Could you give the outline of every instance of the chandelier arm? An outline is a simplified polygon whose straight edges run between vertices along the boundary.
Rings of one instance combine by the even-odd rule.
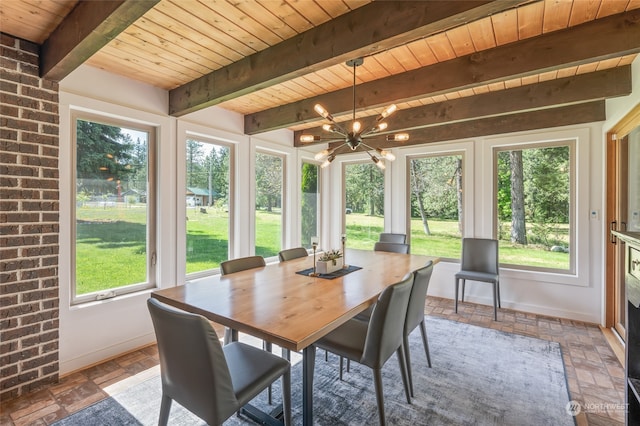
[[[347,146],[348,144],[348,142],[346,142],[336,147],[331,150],[330,149],[330,154],[334,154],[336,151],[344,146]]]
[[[338,123],[334,121],[333,123],[335,126],[335,130],[332,131],[335,133],[337,133],[344,137],[347,137],[348,135],[348,131],[345,129]]]
[[[372,147],[367,144],[363,143],[365,142],[360,142],[360,144],[358,144],[367,148],[367,153],[370,150],[375,151],[375,148]]]

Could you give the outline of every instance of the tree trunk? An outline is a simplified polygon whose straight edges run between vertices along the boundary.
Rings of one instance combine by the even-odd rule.
[[[369,194],[369,215],[374,217],[375,211],[374,191],[373,186],[374,184],[373,167],[369,167],[369,189],[370,187]]]
[[[458,220],[458,227],[461,234],[463,233],[463,206],[462,201],[463,197],[462,186],[462,159],[457,159],[456,166],[456,182],[457,198]]]
[[[419,211],[425,235],[431,235],[427,217],[425,212],[422,194],[418,189],[419,186],[417,180],[417,175],[416,164],[415,160],[411,160],[411,164],[413,175],[414,182],[413,186],[415,195],[418,202]]]
[[[511,238],[511,242],[525,245],[527,244],[525,218],[524,193],[523,172],[522,151],[510,151],[511,183],[511,205],[512,215]]]
[[[424,233],[427,235],[431,235],[429,226],[424,207],[423,200],[421,196],[421,194],[417,194],[419,209],[423,226]]]

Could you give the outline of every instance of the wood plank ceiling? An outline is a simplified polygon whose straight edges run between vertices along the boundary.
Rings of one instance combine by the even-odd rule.
[[[371,2],[367,0],[128,0],[106,2],[67,0],[6,0],[0,3],[0,31],[40,44],[44,76],[59,81],[82,63],[169,90],[168,113],[178,116],[214,105],[245,115],[245,132],[252,135],[281,127],[318,134],[321,122],[312,105],[321,101],[339,121],[350,118],[353,110],[352,71],[344,61],[362,55],[366,60],[356,71],[356,115],[364,119],[380,113],[385,105],[395,101],[401,111],[390,122],[391,130],[412,129],[412,144],[605,119],[603,99],[631,93],[631,64],[640,50],[640,0],[508,0]]]

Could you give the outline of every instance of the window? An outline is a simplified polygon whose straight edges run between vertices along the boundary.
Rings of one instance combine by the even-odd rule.
[[[230,147],[199,140],[188,139],[186,143],[186,184],[184,205],[186,210],[186,270],[187,274],[210,270],[219,267],[220,263],[229,258],[229,236],[230,228],[229,223]]]
[[[496,149],[496,197],[495,201],[496,235],[500,242],[500,264],[519,266],[526,268],[559,271],[573,271],[573,255],[574,249],[571,244],[573,231],[572,218],[573,195],[571,182],[573,174],[572,170],[574,144],[568,142],[551,145],[540,145],[531,147]]]
[[[384,228],[384,173],[373,163],[345,164],[344,169],[345,195],[345,229],[347,237],[348,248],[365,249],[371,250]]]
[[[311,237],[319,235],[319,217],[320,197],[318,177],[319,177],[319,166],[311,163],[303,162],[301,170],[301,196],[300,201],[301,215],[301,245],[307,249],[311,249]]]
[[[255,254],[266,258],[276,256],[281,249],[282,235],[282,199],[284,168],[283,157],[271,154],[256,152],[255,183]]]
[[[461,240],[463,228],[463,193],[462,182],[463,160],[460,154],[451,155],[436,155],[409,159],[410,189],[410,229],[411,253],[451,259],[459,259],[461,255]]]
[[[75,140],[75,207],[73,211],[75,222],[75,244],[72,250],[74,262],[73,279],[73,297],[74,303],[107,298],[144,288],[152,287],[155,283],[155,218],[154,169],[155,137],[153,128],[90,116],[77,116],[73,119]]]

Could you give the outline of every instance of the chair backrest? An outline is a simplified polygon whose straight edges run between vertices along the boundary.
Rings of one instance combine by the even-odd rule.
[[[308,255],[307,249],[303,247],[295,247],[297,248],[286,249],[279,252],[279,258],[280,262],[286,261],[294,259],[303,257],[307,257]]]
[[[462,245],[462,253],[461,270],[467,271],[482,272],[494,274],[498,274],[499,269],[498,248],[498,241],[494,239],[463,238]]]
[[[401,243],[379,242],[374,243],[374,251],[381,251],[398,253],[407,254],[409,253],[409,245]]]
[[[404,328],[404,333],[407,334],[413,330],[424,320],[425,300],[428,287],[433,270],[433,261],[429,261],[425,266],[414,271],[414,283],[408,305],[406,318]]]
[[[361,364],[374,368],[381,368],[389,357],[403,344],[403,329],[409,300],[414,280],[414,274],[407,274],[403,280],[386,288],[380,295],[374,308],[369,322]]]
[[[406,234],[392,233],[381,233],[379,237],[379,241],[381,242],[385,242],[396,243],[405,244],[406,242]]]
[[[246,270],[265,266],[266,264],[264,258],[261,256],[250,256],[224,261],[220,265],[221,275],[225,275]]]
[[[160,362],[163,394],[174,400],[210,424],[221,424],[237,410],[238,403],[233,388],[231,377],[221,345],[211,323],[202,316],[181,311],[163,303],[154,298],[149,298],[147,303],[156,335]]]

